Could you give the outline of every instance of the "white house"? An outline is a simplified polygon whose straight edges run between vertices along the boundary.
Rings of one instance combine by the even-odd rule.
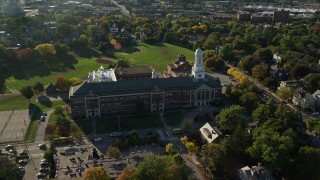
[[[238,169],[238,177],[242,180],[274,180],[273,176],[271,174],[265,167],[261,166],[260,167],[260,163],[258,163],[258,166],[252,166],[251,168],[248,166],[246,166],[240,169]]]
[[[216,127],[213,127],[207,122],[205,125],[200,128],[201,135],[202,137],[208,144],[214,141],[217,141],[222,135],[221,131]]]

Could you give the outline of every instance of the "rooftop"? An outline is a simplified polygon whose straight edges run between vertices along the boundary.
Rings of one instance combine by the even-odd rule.
[[[191,89],[195,89],[199,87],[204,84],[208,86],[213,87],[221,88],[220,79],[207,76],[206,78],[202,79],[195,79],[192,77],[186,77],[168,78],[146,79],[137,79],[120,81],[108,82],[104,82],[88,83],[86,82],[80,85],[71,87],[69,93],[70,96],[84,96],[92,92],[98,94],[120,94],[123,92],[149,92],[156,87],[163,89],[174,89],[178,88]]]

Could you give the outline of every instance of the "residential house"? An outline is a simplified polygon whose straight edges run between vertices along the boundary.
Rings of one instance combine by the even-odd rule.
[[[202,137],[208,144],[214,142],[218,142],[221,138],[223,134],[221,132],[217,127],[213,127],[207,122],[205,125],[200,128],[200,132]]]
[[[317,110],[320,110],[320,90],[315,91],[312,95],[316,100],[316,104],[315,105]]]
[[[292,100],[293,104],[305,110],[306,109],[310,109],[314,111],[315,111],[316,100],[317,100],[314,96],[306,91],[302,88],[300,87],[294,91],[293,99]]]
[[[280,87],[279,85],[278,89],[285,87],[290,87],[294,90],[298,88],[303,87],[303,82],[299,80],[289,80],[287,81],[281,81],[280,83]]]
[[[248,166],[246,166],[238,170],[238,177],[242,180],[274,180],[273,176],[271,174],[265,167],[260,165],[260,163],[258,163],[258,166],[252,166],[251,168]]]
[[[185,56],[181,54],[182,55],[178,55],[178,58],[174,63],[170,64],[167,65],[167,70],[165,72],[165,76],[168,77],[179,77],[183,76],[183,77],[192,75],[191,74],[192,66],[188,61],[187,63],[186,58]]]

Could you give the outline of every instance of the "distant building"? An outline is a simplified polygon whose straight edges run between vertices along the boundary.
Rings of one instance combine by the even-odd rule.
[[[273,176],[271,174],[264,166],[260,166],[260,162],[258,165],[259,166],[252,166],[251,168],[248,166],[246,166],[238,170],[238,177],[242,180],[274,180]]]
[[[119,29],[117,25],[114,23],[109,29],[111,33],[119,33]]]
[[[165,72],[165,76],[168,77],[174,77],[189,76],[191,75],[192,65],[187,61],[185,56],[181,54],[182,55],[178,55],[178,58],[174,63],[170,64],[167,65],[167,70]]]
[[[223,134],[221,132],[217,127],[211,127],[211,125],[207,122],[205,125],[200,128],[200,132],[202,137],[207,143],[218,142],[221,138]]]
[[[279,11],[275,11],[273,14],[273,22],[276,23],[281,23],[285,24],[289,23],[289,11],[286,11],[283,10]]]
[[[249,12],[238,12],[237,15],[237,19],[240,21],[250,21],[251,19],[251,13]]]
[[[138,79],[103,82],[86,82],[80,85],[71,87],[69,91],[69,95],[72,118],[82,118],[99,117],[123,114],[132,114],[137,113],[137,105],[141,103],[143,106],[145,112],[156,112],[182,108],[185,107],[196,107],[207,106],[211,103],[209,102],[220,101],[221,98],[222,88],[219,78],[215,78],[205,75],[203,64],[203,52],[199,48],[195,53],[195,63],[193,67],[192,74],[195,76],[189,77],[163,78],[157,78],[156,74],[152,72],[152,77],[148,79]]]
[[[304,89],[300,87],[294,91],[294,94],[292,100],[293,104],[301,108],[307,110],[305,109],[310,109],[314,111],[315,111],[315,108],[317,99],[311,94],[304,90]]]

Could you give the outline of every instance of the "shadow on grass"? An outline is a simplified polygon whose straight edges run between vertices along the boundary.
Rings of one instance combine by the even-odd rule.
[[[40,119],[40,117],[42,114],[43,113],[41,109],[36,105],[32,103],[30,103],[29,106],[29,116],[30,116],[32,121],[35,120]]]
[[[94,49],[87,47],[78,47],[80,48],[76,48],[74,49],[75,53],[82,57],[90,58],[93,57],[101,57],[102,54],[97,51],[94,50]]]
[[[7,90],[5,84],[5,80],[10,77],[14,77],[16,79],[21,80],[25,80],[30,79],[36,76],[44,77],[49,75],[53,72],[64,72],[70,69],[74,70],[75,69],[74,65],[77,63],[77,59],[76,59],[71,55],[59,55],[55,56],[52,56],[44,58],[40,60],[30,62],[8,63],[3,63],[2,67],[1,65],[0,67],[1,76],[0,77],[0,92],[4,94]]]
[[[51,100],[46,96],[40,96],[37,98],[39,103],[44,106],[47,107],[52,107],[52,105],[53,105]]]

